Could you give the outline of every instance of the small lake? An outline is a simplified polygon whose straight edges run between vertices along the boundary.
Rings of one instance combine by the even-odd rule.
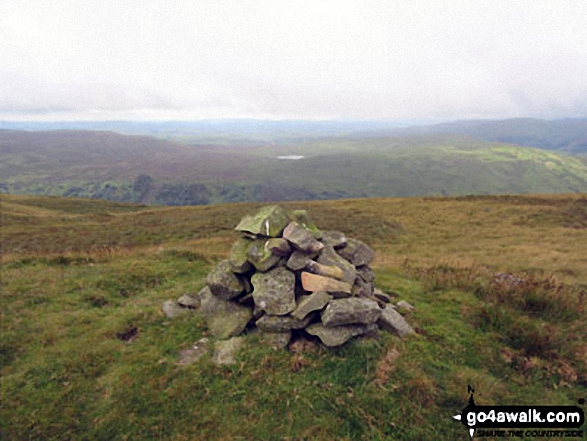
[[[302,159],[305,157],[301,155],[286,155],[284,156],[277,156],[278,159],[293,160],[297,160]]]

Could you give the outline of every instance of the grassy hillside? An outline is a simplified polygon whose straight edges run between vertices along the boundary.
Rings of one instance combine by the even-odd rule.
[[[6,193],[74,196],[165,205],[198,205],[223,202],[334,199],[353,197],[490,194],[565,193],[587,191],[587,164],[581,158],[518,146],[475,141],[455,136],[437,136],[402,138],[332,138],[287,144],[215,145],[185,145],[142,136],[126,136],[108,132],[59,131],[53,132],[22,132],[0,131],[0,189]],[[304,156],[298,160],[280,159],[290,155]]]
[[[463,426],[451,418],[466,405],[468,384],[475,386],[477,404],[575,404],[587,395],[587,328],[585,291],[587,287],[587,200],[581,195],[346,200],[286,203],[285,208],[306,208],[320,227],[339,230],[368,242],[378,252],[374,266],[377,286],[417,306],[406,318],[417,330],[418,336],[403,341],[387,334],[378,341],[356,341],[335,350],[326,350],[314,341],[300,341],[287,350],[273,351],[257,343],[254,335],[247,336],[250,346],[240,354],[237,366],[217,367],[208,360],[189,366],[177,365],[179,351],[208,334],[199,316],[188,316],[170,321],[160,311],[162,302],[199,289],[214,262],[226,256],[235,235],[231,230],[242,215],[259,207],[258,203],[175,208],[117,204],[76,199],[2,195],[2,276],[0,362],[2,381],[0,439],[337,439],[470,439]],[[493,274],[501,271],[525,279],[521,285],[500,282]],[[128,344],[118,337],[134,327],[139,330],[137,339]]]

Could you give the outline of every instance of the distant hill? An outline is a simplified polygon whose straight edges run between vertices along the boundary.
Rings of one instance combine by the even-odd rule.
[[[534,147],[548,150],[561,151],[573,154],[587,154],[587,119],[539,120],[541,119],[520,118],[495,121],[483,120],[461,121],[430,126],[416,127],[399,131],[406,135],[421,134],[454,134],[465,135],[477,139],[494,142],[502,142]]]
[[[339,137],[284,144],[255,143],[230,145],[187,145],[146,136],[123,135],[111,132],[81,131],[48,131],[29,132],[0,130],[0,189],[7,193],[86,197],[119,201],[175,205],[196,205],[227,202],[330,199],[365,197],[488,194],[560,193],[587,192],[587,163],[579,157],[509,144],[471,140],[467,137],[442,134],[387,137]]]

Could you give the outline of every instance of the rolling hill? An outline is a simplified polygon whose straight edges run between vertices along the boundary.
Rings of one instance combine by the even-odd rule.
[[[66,131],[34,132],[0,131],[0,188],[6,193],[73,196],[168,205],[192,205],[224,202],[331,199],[355,197],[377,197],[439,195],[554,193],[587,192],[587,163],[574,156],[508,144],[478,141],[456,135],[434,135],[403,137],[355,137],[327,138],[283,144],[191,145],[144,136],[122,135],[110,132]]]

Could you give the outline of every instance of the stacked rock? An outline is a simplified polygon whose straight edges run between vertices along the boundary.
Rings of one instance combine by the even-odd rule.
[[[300,330],[317,337],[327,346],[339,346],[355,336],[376,334],[380,328],[402,336],[415,332],[390,303],[390,297],[374,287],[374,274],[369,265],[374,257],[374,251],[361,241],[349,238],[337,231],[320,231],[304,210],[295,210],[288,214],[277,205],[263,207],[254,215],[246,215],[234,229],[242,235],[233,245],[229,259],[219,262],[206,278],[207,286],[200,291],[197,299],[184,299],[184,304],[192,301],[206,318],[210,333],[215,337],[228,338],[241,334],[246,328],[257,328],[273,346],[284,346],[288,344],[293,331]]]

